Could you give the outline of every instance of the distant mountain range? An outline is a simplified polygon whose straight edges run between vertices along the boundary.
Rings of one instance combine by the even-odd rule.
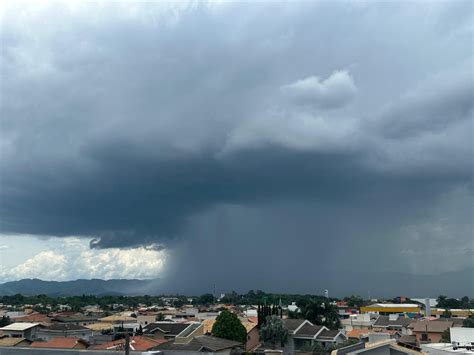
[[[342,297],[354,294],[358,294],[364,297],[393,297],[401,295],[411,297],[436,297],[441,294],[451,297],[474,296],[474,269],[470,268],[463,270],[423,276],[399,272],[383,272],[377,271],[367,272],[350,270],[328,271],[321,271],[314,273],[308,273],[305,277],[285,279],[283,284],[279,278],[265,277],[258,281],[248,281],[245,289],[232,278],[222,280],[218,285],[222,291],[235,289],[244,293],[251,289],[261,289],[267,292],[282,293],[318,293],[325,289],[329,290],[331,296]],[[71,281],[45,281],[37,279],[25,279],[17,281],[7,282],[0,285],[0,295],[13,295],[19,293],[26,295],[46,294],[52,296],[93,295],[148,295],[171,294],[202,294],[208,291],[203,288],[202,280],[197,280],[191,285],[169,286],[162,280],[115,279],[109,280],[93,279],[89,280],[83,279]]]
[[[93,295],[101,296],[104,295],[133,295],[156,294],[157,286],[159,280],[117,279],[106,280],[98,279],[80,279],[72,281],[45,281],[38,279],[23,279],[18,281],[7,282],[0,285],[0,295],[12,295],[16,294],[31,295],[44,294],[54,296]]]

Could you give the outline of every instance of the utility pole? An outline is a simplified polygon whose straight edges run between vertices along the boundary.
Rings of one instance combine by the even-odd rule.
[[[126,332],[125,341],[125,355],[129,355],[130,353],[130,339],[129,334],[130,333]]]

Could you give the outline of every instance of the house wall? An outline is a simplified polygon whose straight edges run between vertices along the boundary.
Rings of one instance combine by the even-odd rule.
[[[256,327],[254,327],[251,331],[247,333],[247,340],[245,345],[245,349],[248,350],[250,350],[254,348],[260,343],[259,332],[258,328]]]
[[[30,340],[34,340],[38,337],[36,335],[37,331],[37,327],[34,327],[23,331],[5,330],[4,329],[3,334],[9,337],[20,338],[24,338]]]
[[[422,338],[422,334],[425,334],[425,332],[415,332],[417,346],[423,343],[441,343],[442,333],[429,332],[427,333],[428,337],[428,340],[423,340]]]
[[[287,355],[292,354],[295,352],[294,340],[292,336],[290,335],[287,342],[283,348],[283,355]]]
[[[156,316],[154,315],[138,315],[137,318],[137,322],[143,327],[147,325],[148,324],[154,323],[156,320]]]
[[[72,337],[76,337],[81,338],[87,341],[92,337],[93,332],[90,330],[85,329],[87,330],[79,330],[63,332],[61,331],[57,331],[39,330],[36,335],[37,339],[42,339],[46,341],[48,341],[54,338]]]

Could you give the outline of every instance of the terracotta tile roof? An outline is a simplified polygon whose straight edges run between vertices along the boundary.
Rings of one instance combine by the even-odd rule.
[[[88,346],[88,343],[84,340],[79,338],[71,337],[65,338],[61,337],[57,337],[45,342],[40,341],[36,341],[31,344],[31,347],[38,348],[56,348],[73,349],[78,347],[80,342],[81,343],[85,345]]]
[[[254,323],[258,323],[258,317],[247,317],[247,320]]]
[[[161,339],[154,339],[142,336],[135,336],[130,338],[130,350],[141,351],[146,351],[151,349],[159,345],[167,342],[167,340]],[[113,350],[115,351],[120,350],[125,350],[125,339],[119,339],[111,342],[93,346],[88,349],[103,350]]]
[[[212,328],[215,322],[215,320],[213,319],[206,319],[205,321],[204,319],[202,323],[204,328],[203,329],[204,334],[211,334],[212,332]]]
[[[347,333],[347,336],[350,338],[358,338],[366,336],[368,336],[368,335],[370,331],[369,329],[353,329]]]
[[[441,333],[450,328],[454,325],[452,321],[440,321],[436,320],[434,321],[430,321],[424,320],[426,321],[421,321],[414,323],[413,328],[413,332],[432,332]]]
[[[381,330],[377,329],[354,329],[345,334],[350,338],[355,338],[359,339],[362,337],[366,337],[370,334],[375,333],[379,334],[383,333],[393,335],[399,332],[396,330],[389,330],[385,329]]]
[[[28,315],[14,318],[14,322],[23,322],[42,323],[49,323],[51,322],[51,318],[46,314],[34,313]]]
[[[100,331],[109,329],[113,329],[113,327],[111,323],[93,323],[95,324],[91,324],[84,326],[84,327],[89,329],[93,331]]]
[[[245,328],[248,334],[253,328],[257,327],[257,322],[250,321],[249,318],[240,318],[240,320],[242,324]],[[211,334],[212,332],[212,328],[215,322],[215,319],[207,319],[202,321],[202,323],[204,327],[204,334]],[[253,317],[251,318],[255,318],[257,317]]]

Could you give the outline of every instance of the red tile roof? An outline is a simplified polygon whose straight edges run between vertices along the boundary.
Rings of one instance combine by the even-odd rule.
[[[56,348],[73,349],[79,347],[81,342],[84,345],[88,346],[88,343],[84,340],[79,338],[73,337],[61,338],[63,337],[58,337],[45,342],[41,341],[36,341],[31,344],[31,347],[40,348]]]
[[[34,313],[28,315],[20,317],[17,317],[13,319],[16,322],[28,322],[39,323],[44,322],[49,323],[51,322],[51,318],[46,314]]]
[[[154,339],[142,336],[135,336],[130,338],[130,350],[145,351],[168,341],[163,339]],[[115,341],[98,345],[93,346],[88,349],[103,350],[124,350],[125,343],[125,339],[120,339]]]

